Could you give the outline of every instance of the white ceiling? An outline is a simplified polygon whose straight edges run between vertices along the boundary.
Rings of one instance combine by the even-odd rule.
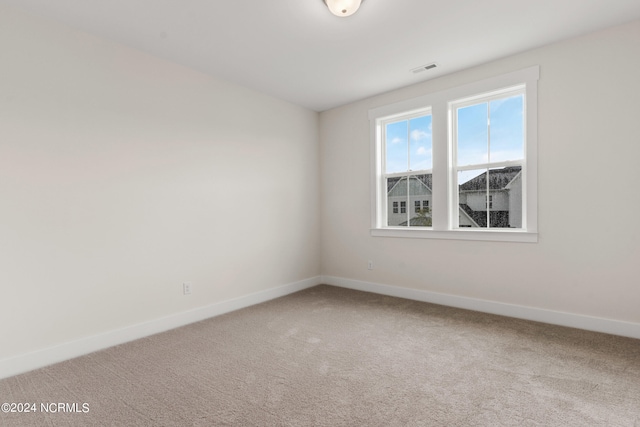
[[[318,111],[323,110],[563,39],[640,18],[640,0],[365,0],[357,13],[345,19],[332,16],[321,0],[0,0],[4,4],[32,12],[123,44]],[[439,68],[415,74],[409,70],[436,61]]]

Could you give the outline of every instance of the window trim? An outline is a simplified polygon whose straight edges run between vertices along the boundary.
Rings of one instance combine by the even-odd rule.
[[[537,90],[539,75],[539,65],[528,68],[399,102],[369,110],[371,149],[371,226],[370,235],[377,237],[398,237],[520,242],[538,242],[537,197]],[[453,158],[451,144],[451,104],[511,88],[525,84],[525,118],[526,122],[525,143],[525,159],[523,164],[528,174],[522,188],[526,198],[524,212],[527,223],[523,229],[484,229],[476,230],[452,228],[450,197],[454,181],[451,176]],[[424,111],[431,108],[432,120],[433,179],[447,184],[436,186],[432,189],[432,206],[446,206],[446,209],[432,210],[433,227],[390,227],[382,225],[383,215],[381,210],[384,206],[385,197],[378,197],[383,189],[380,178],[384,165],[384,155],[382,155],[381,124],[392,117],[407,116],[417,111]]]

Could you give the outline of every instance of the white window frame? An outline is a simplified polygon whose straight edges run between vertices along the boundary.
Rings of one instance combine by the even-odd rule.
[[[431,116],[431,112],[430,108],[422,108],[417,110],[403,113],[399,115],[394,115],[386,117],[380,121],[379,126],[380,126],[381,138],[386,138],[386,126],[393,123],[407,121],[425,116]],[[406,171],[387,173],[382,173],[376,178],[382,187],[386,188],[388,178],[407,178],[407,187],[410,183],[409,177],[417,175],[432,174],[432,169],[412,170],[408,169],[409,163]],[[407,224],[407,228],[416,228],[410,225],[411,214],[413,209],[410,202],[410,196],[408,191],[408,196],[406,200],[398,202],[400,205],[399,214],[406,214]],[[385,196],[381,203],[381,209],[388,213],[388,200]],[[410,164],[411,157],[409,152],[411,145],[409,135],[407,135],[407,159]],[[381,157],[381,171],[386,171],[386,155]]]
[[[518,160],[496,161],[489,159],[488,162],[473,164],[469,164],[461,166],[456,164],[456,160],[458,157],[458,133],[457,110],[467,107],[474,106],[480,104],[487,104],[487,108],[488,120],[487,124],[488,130],[487,137],[489,146],[491,146],[491,119],[489,105],[491,101],[508,98],[514,96],[523,96],[526,101],[526,86],[521,84],[515,87],[506,88],[486,94],[482,94],[466,99],[449,102],[450,116],[450,131],[451,173],[450,175],[452,184],[450,187],[451,192],[450,199],[451,226],[455,229],[459,227],[457,209],[459,205],[458,176],[458,172],[470,170],[488,170],[498,168],[516,166],[520,166],[522,171],[522,177],[526,178],[526,167],[524,159]],[[489,229],[489,219],[490,213],[493,209],[493,195],[489,194],[489,180],[487,180],[487,193],[485,196],[485,206],[487,217],[487,222]],[[523,209],[522,215],[524,215],[522,222],[526,224],[526,209]],[[523,206],[526,206],[527,202],[526,197],[523,197]],[[527,108],[524,104],[522,108]],[[526,121],[524,116],[522,121]],[[525,187],[522,191],[526,191]],[[524,128],[526,129],[526,122]]]
[[[525,242],[538,242],[537,213],[537,87],[539,76],[539,65],[517,71],[373,109],[369,111],[371,144],[371,235],[378,237],[431,238],[442,239]],[[454,152],[452,130],[452,107],[458,101],[477,97],[524,85],[525,99],[525,131],[523,168],[526,172],[523,182],[523,228],[515,229],[482,229],[454,228],[453,214],[457,215],[457,200],[453,200],[457,190],[456,180],[453,176],[454,164]],[[386,227],[386,185],[382,179],[386,154],[384,145],[382,125],[392,118],[405,116],[417,111],[430,110],[432,115],[433,184],[431,210],[433,227]]]

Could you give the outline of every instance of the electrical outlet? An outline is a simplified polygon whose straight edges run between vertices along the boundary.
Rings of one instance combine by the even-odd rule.
[[[183,285],[183,294],[186,295],[190,295],[192,292],[192,283],[190,282],[184,282]]]
[[[367,269],[369,270],[373,270],[373,261],[369,260],[367,265]]]

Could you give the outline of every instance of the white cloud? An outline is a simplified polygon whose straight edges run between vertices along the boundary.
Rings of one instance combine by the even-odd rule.
[[[419,141],[427,139],[430,137],[430,134],[423,130],[416,129],[412,131],[411,132],[411,139],[414,141]]]
[[[421,147],[418,148],[416,152],[417,155],[429,155],[431,154],[431,150],[421,146]]]
[[[404,142],[404,140],[403,139],[399,137],[396,137],[392,139],[391,143],[394,144],[398,144]]]

